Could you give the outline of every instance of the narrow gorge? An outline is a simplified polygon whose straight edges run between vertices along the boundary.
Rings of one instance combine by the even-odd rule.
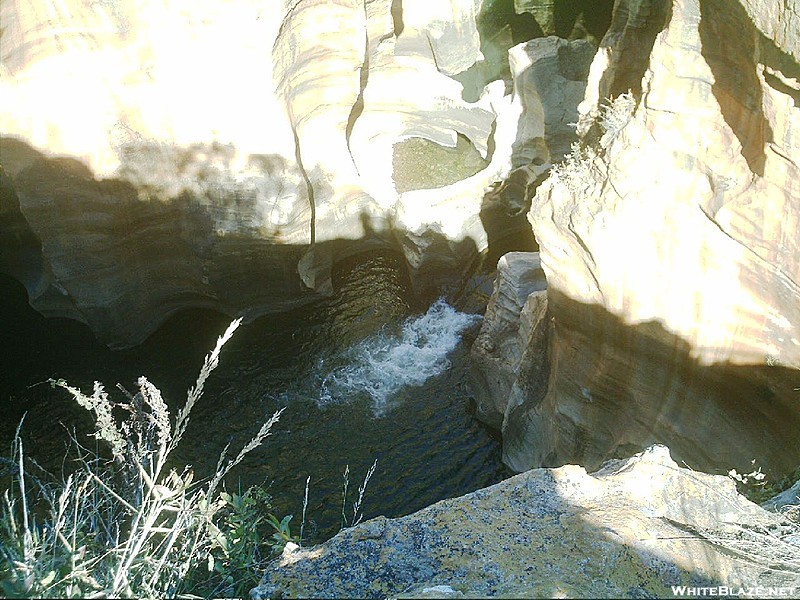
[[[94,379],[126,385],[145,374],[171,398],[181,397],[227,321],[245,321],[221,361],[177,459],[208,478],[223,446],[247,443],[267,415],[284,408],[278,432],[224,481],[228,488],[266,484],[274,511],[314,522],[261,566],[251,597],[665,597],[696,595],[775,597],[800,594],[800,530],[796,481],[800,468],[800,55],[800,1],[740,0],[202,0],[183,7],[161,0],[1,0],[0,13],[0,282],[4,295],[3,443],[26,431],[46,467],[57,468],[67,436],[52,431],[88,422],[46,383],[63,378],[89,390]],[[341,490],[341,470],[366,471],[364,517]]]

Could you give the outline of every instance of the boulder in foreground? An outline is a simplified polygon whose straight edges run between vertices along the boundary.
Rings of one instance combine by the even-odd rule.
[[[764,510],[738,494],[731,479],[679,468],[665,446],[654,446],[628,460],[612,461],[591,475],[579,466],[532,470],[462,497],[443,501],[398,520],[379,517],[342,532],[323,545],[284,553],[268,570],[260,586],[250,592],[254,599],[274,597],[672,597],[672,586],[727,586],[735,588],[800,588],[800,536],[796,527],[778,514]]]

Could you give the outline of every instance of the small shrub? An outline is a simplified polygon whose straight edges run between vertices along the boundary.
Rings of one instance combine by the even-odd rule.
[[[25,454],[19,428],[15,437],[11,463],[12,484],[4,491],[0,515],[0,581],[4,595],[11,597],[173,597],[200,594],[204,596],[243,594],[257,582],[256,569],[267,556],[260,554],[267,545],[269,497],[257,487],[240,494],[230,494],[221,489],[224,478],[247,454],[263,443],[284,409],[275,412],[232,460],[223,449],[215,472],[208,481],[194,482],[191,469],[167,469],[167,460],[186,432],[192,409],[202,395],[206,379],[217,366],[221,347],[229,340],[241,321],[235,320],[217,342],[215,349],[206,357],[194,387],[189,390],[186,402],[173,420],[159,390],[144,377],[139,378],[136,395],[124,391],[128,402],[113,403],[101,384],[96,382],[90,396],[60,380],[51,383],[68,391],[79,404],[94,414],[96,429],[93,436],[110,449],[112,460],[104,459],[82,447],[75,438],[77,470],[61,481],[42,471]],[[124,412],[122,421],[114,416]]]
[[[207,574],[203,575],[202,568],[196,572],[206,578],[202,585],[195,585],[195,592],[204,591],[206,595],[217,595],[222,593],[226,596],[245,597],[248,591],[258,583],[257,569],[272,557],[270,550],[275,550],[274,545],[269,543],[269,523],[266,517],[273,518],[269,512],[271,499],[262,487],[252,486],[242,494],[221,492],[220,499],[225,503],[213,523],[209,525],[211,542],[207,558]]]
[[[599,115],[599,122],[603,132],[600,142],[602,148],[608,148],[611,143],[631,120],[636,106],[636,100],[630,91],[619,95],[615,98],[607,100],[600,108]]]
[[[563,161],[551,167],[551,177],[554,182],[564,184],[573,195],[579,195],[592,187],[600,179],[600,172],[597,165],[598,153],[590,146],[584,146],[576,142],[571,145],[571,152],[564,156]]]
[[[606,166],[602,157],[613,141],[630,121],[636,107],[636,100],[630,91],[620,95],[613,99],[606,100],[592,116],[588,117],[589,121],[578,127],[585,135],[580,142],[573,142],[571,150],[562,161],[551,167],[551,177],[554,182],[563,184],[574,197],[586,193],[595,185],[603,179]],[[586,133],[591,130],[595,129],[599,125],[599,141]]]
[[[761,504],[769,500],[795,485],[800,479],[800,467],[778,480],[768,480],[766,476],[756,464],[756,460],[752,460],[752,464],[753,470],[749,473],[743,475],[732,469],[728,472],[728,476],[735,481],[739,492],[750,500],[756,503]],[[797,513],[796,509],[793,514]]]

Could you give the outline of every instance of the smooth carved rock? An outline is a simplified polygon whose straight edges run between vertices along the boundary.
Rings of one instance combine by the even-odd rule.
[[[142,340],[148,331],[142,325],[155,317],[139,313],[151,307],[163,319],[187,305],[214,308],[224,307],[233,313],[251,316],[254,308],[266,305],[278,310],[291,308],[307,297],[294,265],[300,260],[300,246],[272,244],[256,235],[248,235],[247,216],[244,203],[227,207],[230,229],[219,231],[208,215],[189,198],[180,197],[170,202],[141,202],[134,186],[115,180],[96,180],[84,166],[71,159],[41,159],[20,173],[13,185],[26,202],[25,215],[36,244],[20,244],[20,259],[7,267],[27,284],[31,304],[47,316],[85,316],[94,330],[103,333],[106,343],[119,346]]]
[[[3,261],[4,268],[26,284],[33,306],[44,313],[85,320],[104,341],[116,347],[139,343],[169,315],[183,307],[203,306],[234,314],[282,310],[330,292],[330,266],[352,253],[390,245],[405,253],[415,289],[424,296],[441,293],[442,286],[455,285],[487,241],[479,216],[483,191],[509,173],[521,107],[499,80],[487,86],[476,103],[463,100],[461,83],[452,78],[481,59],[477,28],[478,0],[410,2],[366,0],[231,3],[207,0],[182,9],[156,0],[135,3],[90,3],[83,0],[10,0],[2,4],[0,95],[4,99],[2,163],[16,194],[1,209],[14,212],[12,228],[28,224],[26,235],[41,242],[26,260]],[[465,169],[448,180],[413,166],[427,160],[425,144],[444,146]]]
[[[800,362],[800,171],[800,111],[797,100],[799,66],[790,53],[800,31],[780,34],[777,44],[763,34],[796,24],[796,14],[779,2],[745,4],[676,0],[669,5],[655,1],[620,2],[609,35],[592,68],[586,103],[631,80],[633,71],[614,62],[645,32],[652,33],[652,50],[641,66],[641,93],[600,118],[603,124],[585,128],[587,148],[539,187],[529,216],[541,249],[541,263],[548,280],[548,308],[556,323],[549,352],[552,369],[547,396],[521,417],[522,428],[531,432],[518,467],[567,462],[595,465],[615,453],[657,442],[667,443],[680,458],[695,466],[751,470],[752,459],[774,476],[793,470],[800,461],[798,385]],[[603,113],[595,103],[584,115]],[[657,18],[655,23],[641,22],[646,16]]]
[[[499,259],[494,294],[488,306],[482,329],[472,349],[471,389],[476,398],[479,417],[503,433],[503,462],[517,470],[530,468],[529,440],[538,435],[518,413],[535,408],[545,392],[549,367],[547,356],[547,310],[546,281],[537,255],[512,252]],[[595,50],[585,41],[570,42],[554,37],[547,37],[516,46],[508,53],[514,81],[514,93],[522,108],[516,142],[513,147],[512,162],[516,167],[505,181],[485,194],[481,216],[491,243],[529,226],[525,216],[529,210],[531,198],[551,164],[551,151],[555,160],[560,160],[577,138],[574,127],[578,119],[577,106],[584,96],[587,74]]]
[[[513,155],[514,166],[532,165],[539,167],[562,159],[576,139],[575,124],[578,119],[577,107],[584,97],[589,69],[595,53],[595,47],[583,40],[569,41],[555,37],[546,37],[515,46],[509,52],[509,61],[514,81],[514,92],[520,99],[523,108]]]
[[[680,467],[671,460],[668,449],[656,446],[627,461],[613,461],[591,475],[578,466],[532,470],[466,496],[442,501],[411,515],[396,519],[380,517],[343,531],[323,545],[286,552],[269,567],[260,585],[251,592],[252,598],[339,597],[377,598],[405,597],[670,597],[673,585],[706,586],[791,587],[800,585],[796,525],[738,496],[731,478],[702,474]]]
[[[509,410],[521,402],[520,376],[521,372],[527,383],[535,378],[528,375],[528,367],[539,368],[539,380],[546,382],[547,374],[546,346],[542,343],[537,344],[533,337],[543,341],[546,324],[542,322],[546,311],[546,280],[540,265],[538,254],[513,252],[505,255],[498,262],[494,290],[488,305],[481,329],[472,347],[471,356],[472,363],[470,386],[477,402],[479,416],[492,426],[502,431],[507,422]],[[533,315],[536,323],[527,320]],[[532,362],[530,354],[537,354]]]
[[[511,162],[514,168],[504,181],[492,185],[483,198],[480,216],[487,238],[490,260],[495,260],[510,248],[508,240],[513,239],[512,249],[536,251],[537,247],[526,216],[530,208],[531,197],[551,166],[553,160],[560,160],[577,138],[574,125],[578,119],[578,106],[584,95],[586,81],[594,50],[589,43],[581,40],[572,42],[549,36],[515,46],[509,52],[509,62],[513,80],[514,100],[519,112],[515,139],[512,145]]]

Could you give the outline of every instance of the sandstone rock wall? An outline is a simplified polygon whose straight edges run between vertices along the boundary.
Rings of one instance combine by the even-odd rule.
[[[518,450],[506,460],[517,469],[569,462],[595,466],[608,457],[656,442],[667,443],[677,456],[696,467],[750,469],[752,459],[776,478],[800,464],[798,384],[800,380],[800,191],[798,187],[798,78],[796,10],[782,2],[726,3],[702,0],[619,0],[613,22],[593,63],[579,126],[583,145],[538,188],[529,216],[540,247],[541,266],[548,280],[548,311],[554,322],[548,354],[552,368],[545,397],[532,396],[518,409],[514,440],[504,440]],[[613,110],[603,105],[604,94],[618,94]]]
[[[600,42],[609,24],[612,8],[614,4],[613,0],[571,0],[567,2],[555,0],[513,0],[514,9],[519,15],[529,15],[545,36],[556,36],[568,39],[586,39],[592,41],[595,45]]]
[[[592,475],[580,467],[568,466],[553,470],[536,469],[459,498],[446,500],[398,520],[380,517],[346,530],[321,546],[288,550],[268,568],[260,586],[251,591],[252,598],[339,597],[379,598],[394,597],[672,597],[672,585],[753,587],[795,587],[800,585],[797,526],[778,515],[768,512],[738,495],[730,478],[697,473],[676,465],[665,447],[655,447],[627,461],[614,461]]]
[[[524,436],[515,436],[512,431],[517,425],[515,410],[521,406],[537,405],[546,391],[550,368],[548,356],[548,323],[546,282],[537,253],[512,253],[505,254],[499,261],[493,294],[487,307],[482,327],[471,349],[471,363],[470,386],[476,400],[479,417],[503,434],[504,462],[513,468],[518,464],[518,453],[514,445],[530,443]]]
[[[537,246],[527,219],[532,194],[544,178],[553,163],[561,160],[573,142],[577,139],[575,125],[579,118],[578,107],[584,95],[589,68],[594,54],[594,46],[583,40],[568,41],[554,36],[532,40],[514,47],[508,53],[513,85],[514,102],[519,108],[515,137],[511,150],[511,162],[513,169],[504,181],[492,186],[483,199],[480,216],[489,246],[488,260],[495,264],[502,254],[511,250],[536,250]]]
[[[14,223],[26,223],[42,248],[38,259],[5,267],[27,285],[33,306],[44,313],[85,320],[109,345],[124,346],[139,342],[170,314],[183,306],[207,306],[233,314],[279,310],[330,292],[330,266],[344,256],[378,246],[394,246],[405,254],[416,290],[428,296],[457,281],[487,240],[479,216],[484,189],[508,175],[521,107],[499,80],[489,85],[475,102],[465,101],[456,77],[482,59],[476,22],[480,1],[365,0],[278,2],[207,0],[183,7],[159,0],[104,3],[85,0],[9,0],[0,6],[4,33],[0,41],[1,163],[17,195],[1,208],[15,214]],[[442,155],[440,150],[452,151],[452,165],[425,176],[424,170]]]

